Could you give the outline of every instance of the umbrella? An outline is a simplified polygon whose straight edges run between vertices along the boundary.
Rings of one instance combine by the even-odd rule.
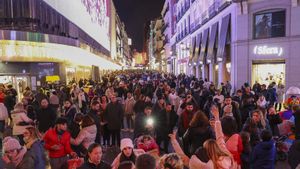
[[[286,95],[300,95],[300,89],[297,87],[293,87],[295,86],[291,87],[287,90]]]

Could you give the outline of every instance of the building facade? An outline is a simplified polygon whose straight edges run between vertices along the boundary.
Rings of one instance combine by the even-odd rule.
[[[111,70],[121,69],[123,67],[116,63],[116,42],[115,34],[116,28],[115,19],[117,14],[112,1],[106,0],[99,2],[101,12],[86,1],[79,1],[67,0],[63,1],[57,0],[22,0],[12,1],[0,0],[0,83],[11,84],[21,92],[27,86],[35,90],[48,80],[54,79],[67,82],[73,79],[85,78],[89,79],[100,80],[100,75],[105,72]],[[71,3],[74,8],[69,8]]]
[[[176,24],[177,30],[174,36],[176,37],[176,61],[178,66],[176,74],[183,73],[201,78],[206,78],[216,84],[220,84],[222,82],[231,81],[235,89],[239,88],[246,82],[253,85],[256,81],[267,85],[273,82],[285,84],[287,88],[291,86],[300,86],[299,75],[300,71],[298,68],[300,48],[296,47],[300,45],[300,24],[297,20],[300,15],[300,11],[299,0],[254,0],[242,1],[220,0],[208,1],[210,0],[178,0],[176,4],[177,14]]]

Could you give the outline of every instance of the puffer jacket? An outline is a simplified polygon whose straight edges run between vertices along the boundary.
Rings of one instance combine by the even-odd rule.
[[[75,145],[79,145],[82,144],[87,150],[88,148],[91,144],[95,142],[97,132],[97,128],[95,124],[90,126],[89,126],[82,129],[81,130],[78,135],[74,140],[72,137],[71,142],[71,144]]]
[[[14,109],[11,113],[12,120],[13,124],[13,134],[14,136],[18,135],[22,135],[26,129],[28,127],[32,125],[29,125],[30,122],[31,124],[32,121],[27,115],[25,110],[18,109]],[[25,123],[23,124],[21,126],[21,123]],[[28,124],[28,125],[25,125],[27,122]]]

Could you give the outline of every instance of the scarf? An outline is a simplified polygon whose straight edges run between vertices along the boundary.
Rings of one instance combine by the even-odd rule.
[[[26,147],[22,147],[21,151],[20,149],[16,157],[15,158],[11,160],[14,165],[15,163],[15,166],[18,166],[21,162],[22,161],[24,156],[27,151]]]
[[[32,145],[38,140],[36,139],[31,139],[26,143],[25,147],[28,149],[31,149]]]

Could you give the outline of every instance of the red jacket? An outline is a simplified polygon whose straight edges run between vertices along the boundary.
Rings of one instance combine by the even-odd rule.
[[[59,138],[55,128],[50,128],[45,134],[44,139],[45,145],[45,149],[49,151],[49,157],[52,158],[58,158],[63,157],[69,154],[74,151],[71,149],[70,140],[71,136],[69,132],[65,131],[62,135],[60,139]],[[54,150],[50,148],[54,145],[60,145],[60,149],[58,150]]]

